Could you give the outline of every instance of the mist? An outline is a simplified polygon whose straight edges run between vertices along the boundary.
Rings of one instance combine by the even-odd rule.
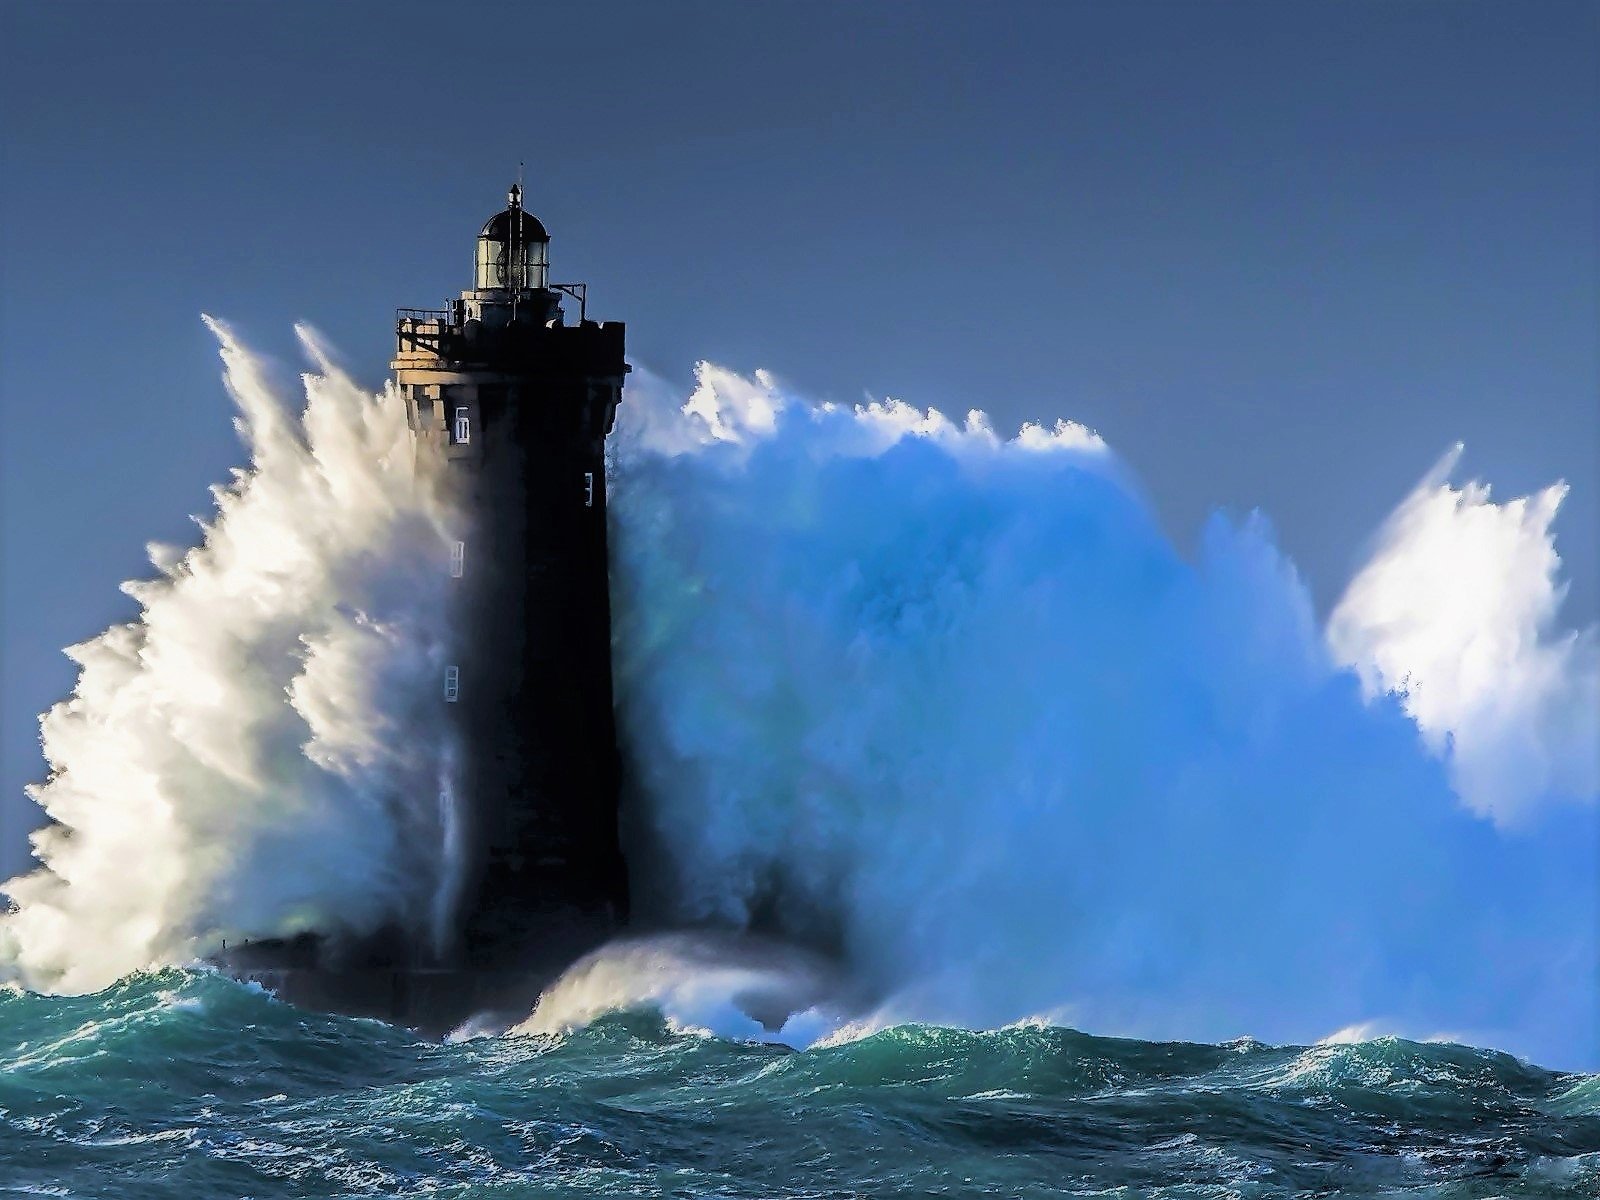
[[[834,946],[882,995],[882,1017],[991,1025],[1039,1015],[1096,1032],[1159,1038],[1314,1040],[1346,1026],[1491,1044],[1554,1062],[1600,1062],[1596,987],[1595,632],[1560,633],[1558,564],[1548,530],[1562,489],[1496,506],[1480,484],[1452,488],[1444,462],[1400,506],[1323,634],[1306,590],[1260,514],[1212,517],[1192,557],[1169,543],[1125,467],[1093,433],[1069,424],[999,437],[978,412],[959,423],[896,401],[853,408],[807,403],[772,380],[703,364],[689,402],[647,378],[631,389],[619,446],[614,580],[620,705],[642,821],[662,849],[655,896],[679,921],[755,925]]]

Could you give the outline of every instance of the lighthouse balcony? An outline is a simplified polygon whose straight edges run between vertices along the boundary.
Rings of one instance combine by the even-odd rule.
[[[449,310],[434,310],[403,308],[397,310],[396,335],[396,358],[443,358],[445,339],[458,332]]]

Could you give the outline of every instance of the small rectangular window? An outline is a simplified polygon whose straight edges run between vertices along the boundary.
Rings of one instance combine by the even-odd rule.
[[[457,540],[452,543],[451,551],[450,570],[452,578],[462,578],[464,574],[464,559],[465,545],[464,541]]]
[[[468,408],[463,406],[455,408],[454,427],[454,441],[458,444],[470,444],[470,421]]]
[[[585,490],[585,507],[593,507],[594,501],[594,472],[584,472]]]
[[[444,699],[449,703],[456,703],[459,697],[459,666],[451,665],[446,667],[444,683]]]

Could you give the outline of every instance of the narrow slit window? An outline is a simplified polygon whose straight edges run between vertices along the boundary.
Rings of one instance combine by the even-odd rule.
[[[458,540],[453,542],[451,547],[450,570],[452,578],[462,578],[464,574],[464,565],[465,545],[464,541]]]
[[[471,434],[469,412],[468,408],[463,406],[455,408],[454,425],[454,441],[459,444],[470,444]]]
[[[455,665],[446,666],[444,682],[444,700],[449,703],[456,703],[459,697],[460,681],[459,667]]]
[[[594,472],[584,472],[585,507],[593,507],[594,501]]]

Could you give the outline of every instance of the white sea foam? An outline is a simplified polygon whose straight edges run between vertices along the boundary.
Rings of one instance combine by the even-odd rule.
[[[768,941],[703,931],[661,934],[620,940],[603,947],[574,964],[544,995],[530,1016],[510,1031],[519,1034],[559,1034],[579,1028],[609,1012],[649,1008],[660,1013],[674,1031],[807,1046],[841,1025],[839,981],[827,962],[798,948]]]
[[[250,467],[214,490],[216,511],[192,550],[151,547],[159,578],[125,585],[141,616],[67,651],[81,668],[75,693],[44,716],[41,730],[51,777],[31,792],[55,823],[34,838],[42,868],[5,886],[15,904],[0,933],[13,966],[33,987],[90,990],[149,963],[187,961],[229,939],[316,930],[361,933],[388,921],[425,922],[431,881],[444,877],[437,794],[444,748],[435,711],[442,654],[436,617],[443,598],[444,513],[431,485],[430,461],[416,459],[400,403],[364,393],[329,363],[309,331],[299,332],[317,371],[305,377],[304,411],[275,393],[262,364],[214,321]]]

